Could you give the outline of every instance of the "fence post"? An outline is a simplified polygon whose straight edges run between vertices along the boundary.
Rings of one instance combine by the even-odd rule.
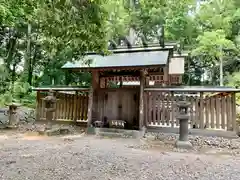
[[[190,106],[190,103],[186,101],[182,100],[177,103],[178,110],[179,110],[178,114],[176,118],[178,119],[180,123],[179,134],[179,138],[177,142],[176,143],[176,147],[179,148],[189,149],[192,148],[192,144],[189,142],[188,137],[188,125],[189,117],[188,110]]]

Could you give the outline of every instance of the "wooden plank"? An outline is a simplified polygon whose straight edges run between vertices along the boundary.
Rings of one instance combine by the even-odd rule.
[[[77,113],[78,99],[78,93],[76,90],[74,97],[74,105],[73,116],[73,120],[76,121],[77,121]]]
[[[194,122],[194,110],[195,106],[194,108],[195,104],[195,98],[192,96],[189,97],[190,100],[189,100],[191,104],[190,109],[190,120],[191,128],[193,128]]]
[[[84,96],[82,94],[78,94],[79,101],[78,114],[78,120],[83,120],[84,118],[84,110],[83,112],[84,106]]]
[[[152,113],[153,123],[155,126],[156,122],[156,100],[157,96],[155,92],[153,95],[152,108]]]
[[[231,115],[231,108],[232,110],[231,103],[231,96],[227,96],[226,99],[226,112],[227,118],[226,116],[227,126],[227,130],[230,131],[231,129],[232,122]]]
[[[74,118],[75,114],[75,96],[77,95],[73,94],[72,93],[71,101],[72,101],[71,105],[72,103],[71,108],[72,106],[71,113],[71,120],[74,121],[75,121],[75,116]]]
[[[169,108],[170,104],[170,94],[171,93],[167,92],[166,105],[167,118],[166,121],[167,126],[171,125],[170,124],[170,106]]]
[[[40,99],[41,101],[41,118],[46,118],[45,113],[45,106],[44,108],[45,105],[43,97],[44,98],[43,94]]]
[[[61,119],[61,99],[60,94],[61,93],[57,92],[57,97],[56,95],[57,100],[58,110],[57,115],[57,119]]]
[[[76,91],[76,94],[75,97],[76,95],[75,100],[76,105],[75,112],[75,119],[76,121],[79,120],[79,108],[80,104],[79,97],[79,93],[80,92]]]
[[[84,96],[80,94],[78,94],[78,104],[79,102],[78,111],[78,120],[83,120],[84,118],[83,119],[84,115]]]
[[[237,128],[236,127],[237,124],[236,123],[237,118],[236,115],[236,93],[233,92],[232,95],[232,131],[236,131]]]
[[[199,117],[200,125],[200,129],[204,129],[205,120],[204,107],[203,92],[200,92],[200,99],[199,106],[200,104],[199,111]]]
[[[71,118],[73,108],[72,107],[72,94],[69,94],[68,97],[68,103],[69,101],[68,108],[68,120],[72,120],[72,116]]]
[[[70,118],[70,105],[71,103],[70,99],[70,95],[68,94],[66,94],[66,119],[69,120]]]
[[[66,96],[68,95],[64,94],[63,95],[63,119],[68,119],[66,118],[67,116],[67,97]]]
[[[221,128],[223,129],[227,128],[225,127],[226,123],[226,97],[224,96],[222,97],[221,98]]]
[[[205,102],[206,103],[205,107],[205,111],[206,123],[205,121],[206,128],[209,128],[210,126],[210,122],[209,124],[210,120],[209,122],[210,114],[210,103],[209,96],[206,96],[205,99],[206,99]]]
[[[174,107],[175,111],[175,118],[176,126],[179,126],[179,122],[180,123],[178,119],[176,117],[177,113],[178,115],[178,110],[177,105],[180,100],[181,97],[180,96],[176,96],[175,109]]]
[[[65,119],[65,94],[61,94],[61,105],[62,103],[61,112],[61,119]]]
[[[63,119],[63,102],[64,104],[63,100],[63,96],[60,92],[59,94],[59,119]]]
[[[219,116],[221,111],[220,106],[220,101],[219,97],[216,97],[216,106],[215,104],[216,111],[216,115],[215,113],[216,117],[216,128],[219,129],[220,129],[220,117]]]
[[[80,116],[79,118],[80,120],[84,120],[85,119],[85,115],[86,103],[86,94],[80,96],[81,100]]]
[[[166,105],[166,100],[164,95],[160,96],[163,98],[160,99],[161,105],[160,109],[161,107],[161,112],[160,110],[161,114],[161,119],[162,125],[165,125],[166,119],[166,110],[165,105],[166,107],[165,103]]]
[[[200,119],[200,107],[199,106],[200,98],[196,97],[195,99],[194,110],[195,117],[193,123],[193,125],[196,127],[194,128],[199,128],[200,122],[199,123]]]
[[[174,127],[175,121],[175,101],[174,92],[171,92],[171,127]]]
[[[211,109],[210,107],[211,114],[210,112],[211,116],[211,120],[210,118],[211,124],[211,128],[215,128],[215,106],[216,102],[215,99],[217,98],[213,97],[210,97],[210,103]]]
[[[147,92],[144,93],[144,99],[145,97],[144,102],[145,111],[144,109],[145,113],[144,111],[145,119],[146,120],[144,120],[147,127],[149,125],[148,116],[148,102],[149,104],[148,99],[149,99],[148,96]]]
[[[81,106],[80,111],[81,113],[80,120],[85,120],[85,112],[87,107],[86,103],[87,104],[86,102],[88,98],[87,95],[88,94],[83,94],[85,95],[81,95]]]
[[[163,80],[164,84],[163,82],[163,86],[166,86],[168,83],[169,71],[168,73],[169,69],[169,66],[168,68],[169,64],[166,64],[168,65],[164,67],[163,70],[164,71]]]
[[[67,116],[67,95],[65,94],[63,94],[63,119],[68,119],[66,118]]]
[[[153,121],[152,116],[152,110],[153,98],[152,93],[149,93],[148,91],[148,96],[149,100],[148,105],[148,123],[151,124],[152,124]]]
[[[161,101],[161,97],[159,93],[156,97],[157,97],[156,104],[157,102],[157,124],[160,125],[161,123],[162,117],[161,116],[162,112]]]
[[[86,120],[89,118],[87,116],[89,103],[88,99],[89,95],[88,94],[90,93],[87,93],[84,97],[85,101],[85,105],[84,108],[85,106],[84,113],[84,118],[82,119]]]
[[[144,95],[145,79],[145,73],[142,69],[140,72],[140,86],[139,101],[139,129],[141,130],[144,125]]]
[[[69,120],[73,120],[73,96],[74,95],[70,94],[69,99]]]
[[[57,100],[55,106],[56,110],[55,108],[55,112],[53,112],[53,120],[57,120],[58,118],[58,113],[59,115],[58,111],[59,113],[59,107],[58,100]],[[58,93],[56,91],[54,94],[56,98],[57,98]]]
[[[37,95],[36,99],[37,103],[36,108],[36,120],[40,120],[41,114],[40,115],[41,111],[40,112],[41,109],[41,104],[40,103],[41,99],[39,98],[41,98],[40,93],[41,92],[37,91]]]

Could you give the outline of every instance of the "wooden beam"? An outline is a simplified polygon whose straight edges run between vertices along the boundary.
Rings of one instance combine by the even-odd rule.
[[[101,77],[107,77],[122,76],[139,76],[139,72],[135,71],[134,72],[130,71],[120,71],[118,72],[102,72],[100,76]]]
[[[99,71],[92,71],[92,85],[94,90],[99,88]]]
[[[164,66],[163,72],[164,70],[163,78],[164,84],[162,85],[166,86],[167,84],[165,83],[169,81],[168,76],[169,78],[169,74],[168,69],[169,69],[167,65],[165,68]]]
[[[236,94],[234,91],[232,94],[232,130],[235,131],[236,131],[236,124],[237,126],[236,121],[237,120],[236,113]]]
[[[164,75],[164,72],[150,72],[147,74],[152,75]]]
[[[146,124],[144,120],[144,93],[145,77],[145,72],[146,71],[142,70],[140,72],[140,87],[139,102],[139,130],[142,130],[143,126]]]

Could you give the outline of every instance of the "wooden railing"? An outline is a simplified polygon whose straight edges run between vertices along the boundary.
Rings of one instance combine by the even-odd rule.
[[[231,131],[236,129],[236,111],[235,94],[234,92],[230,93],[226,96],[221,96],[205,95],[206,93],[202,92],[197,95],[186,95],[185,98],[191,104],[189,112],[190,119],[189,122],[189,127],[192,128],[207,129],[205,128],[227,130]],[[145,91],[145,121],[148,126],[154,125],[158,126],[167,127],[179,127],[179,122],[176,116],[178,112],[177,107],[177,102],[181,100],[182,96],[172,92]]]
[[[77,91],[59,91],[55,92],[55,93],[57,100],[56,106],[56,110],[54,113],[54,118],[52,119],[59,121],[87,121],[88,100],[88,92],[83,92],[79,91],[75,90]],[[37,102],[37,120],[45,120],[46,118],[45,103],[43,99],[45,97],[46,97],[47,93],[43,91],[38,91]]]
[[[189,128],[208,129],[218,129],[232,131],[236,130],[236,102],[235,94],[238,90],[231,89],[218,91],[209,89],[205,91],[198,88],[193,88],[195,95],[192,94],[192,92],[182,88],[144,88],[144,115],[145,113],[144,121],[147,126],[174,127],[179,128],[179,122],[176,116],[178,112],[177,108],[177,104],[183,96],[176,92],[185,93],[186,101],[190,102],[189,115]],[[75,88],[61,89],[55,88],[54,90],[57,98],[56,109],[54,116],[54,120],[65,121],[76,121],[85,122],[87,121],[88,101],[88,89],[81,89]],[[43,99],[47,94],[48,89],[37,89],[37,120],[45,120],[46,118],[45,104]],[[228,92],[224,94],[214,95],[219,92]]]

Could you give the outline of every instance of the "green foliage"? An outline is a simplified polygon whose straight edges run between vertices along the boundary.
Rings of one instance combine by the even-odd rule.
[[[0,107],[2,107],[9,103],[11,103],[13,101],[13,97],[11,92],[7,91],[9,92],[3,93],[5,94],[0,94]]]
[[[228,82],[227,81],[228,86],[235,87],[236,87],[240,88],[240,72],[237,72],[233,73],[234,74],[228,76],[227,80]]]
[[[232,41],[227,39],[224,31],[222,30],[218,30],[214,31],[208,32],[204,32],[204,34],[199,36],[197,39],[198,44],[197,48],[192,51],[192,55],[195,56],[202,58],[203,63],[210,66],[210,67],[215,64],[218,63],[219,59],[219,58],[224,56],[224,51],[225,49],[230,50],[235,50],[236,48],[233,42]]]
[[[207,82],[211,84],[218,83],[219,62],[219,58],[223,57],[225,74],[235,78],[237,75],[233,72],[238,72],[240,68],[240,7],[239,0],[211,0],[200,5],[199,9],[196,8],[196,0],[157,0],[153,1],[147,0],[139,0],[139,4],[133,4],[138,1],[112,0],[56,0],[52,1],[46,0],[0,0],[0,61],[3,61],[3,65],[0,65],[0,81],[1,105],[5,102],[14,100],[20,101],[24,104],[34,104],[35,98],[35,94],[29,92],[29,86],[36,86],[63,85],[67,82],[71,85],[88,86],[91,79],[89,73],[66,73],[61,70],[61,66],[68,61],[81,60],[83,52],[88,51],[107,51],[107,44],[108,40],[112,39],[116,40],[119,36],[128,36],[131,27],[140,35],[145,35],[148,41],[156,41],[158,35],[157,32],[159,25],[164,25],[165,29],[165,41],[179,41],[184,49],[191,53],[184,78],[186,83],[194,85],[200,85],[202,74],[207,72],[211,74],[213,82]],[[238,81],[226,79],[232,85],[238,85]],[[19,71],[19,66],[23,69]]]
[[[12,102],[17,102],[21,104],[22,105],[30,107],[35,107],[35,102],[36,96],[35,92],[32,92],[30,91],[31,89],[30,85],[26,82],[24,82],[16,81],[16,82],[12,84],[8,90],[4,90],[6,91],[0,95],[0,107]]]
[[[4,65],[0,65],[0,93],[4,93],[6,89],[6,88],[8,85],[7,81],[8,77],[9,74],[8,74],[7,70]]]
[[[131,17],[129,12],[127,8],[125,6],[125,2],[127,1],[121,0],[117,0],[111,1],[113,0],[107,0],[107,1],[103,6],[108,15],[108,19],[106,22],[106,26],[107,38],[110,39],[115,37],[115,38],[128,33],[128,30],[130,26]]]
[[[30,85],[26,82],[16,82],[14,83],[13,92],[14,96],[15,96],[19,99],[23,98],[25,94],[26,95],[29,91],[30,89]]]
[[[37,9],[37,15],[40,28],[43,35],[42,40],[51,59],[62,51],[71,50],[72,56],[76,56],[81,53],[88,51],[98,51],[105,47],[106,47],[106,31],[105,26],[107,18],[107,14],[102,5],[102,1],[81,1],[59,0],[54,1],[50,2],[46,0],[40,3],[40,8]]]
[[[228,75],[227,80],[227,86],[233,87],[240,88],[240,72],[236,72],[231,75]],[[239,105],[240,103],[240,94],[236,94],[236,101]]]

